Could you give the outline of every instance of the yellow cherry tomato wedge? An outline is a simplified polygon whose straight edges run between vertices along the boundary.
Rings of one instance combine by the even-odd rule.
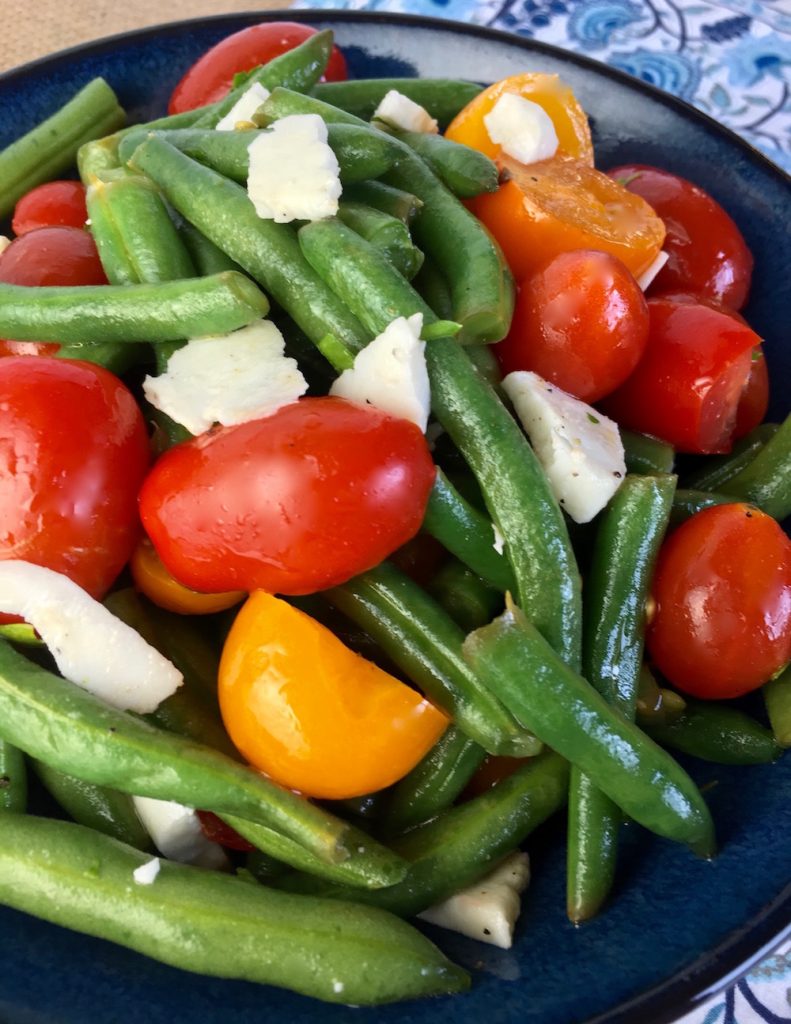
[[[138,543],[130,562],[130,570],[136,587],[153,603],[162,608],[179,614],[192,615],[211,614],[228,609],[241,602],[247,596],[241,591],[232,591],[216,593],[202,593],[191,589],[178,582],[165,568],[151,542],[146,538]]]
[[[593,149],[587,117],[572,91],[556,74],[526,72],[509,77],[486,88],[457,115],[446,131],[446,137],[480,151],[496,161],[501,156],[501,146],[491,141],[483,119],[506,92],[516,94],[541,106],[553,122],[559,140],[559,153],[593,164]]]
[[[493,193],[482,194],[469,202],[470,208],[494,236],[502,248],[516,280],[520,282],[561,253],[579,249],[600,250],[618,257],[637,278],[648,268],[660,252],[665,235],[665,226],[649,205],[617,182],[582,161],[560,156],[527,166],[504,156],[500,162],[509,178]]]
[[[434,745],[448,725],[448,718],[414,690],[348,648],[326,627],[286,602],[261,590],[250,595],[239,613],[224,645],[219,672],[219,700],[223,719],[230,738],[247,761],[279,783],[313,797],[329,799],[352,798],[382,789],[406,775]]]

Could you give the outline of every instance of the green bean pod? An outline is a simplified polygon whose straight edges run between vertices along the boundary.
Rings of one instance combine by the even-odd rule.
[[[58,771],[40,761],[33,760],[32,764],[35,774],[52,797],[69,816],[79,824],[113,838],[139,850],[147,851],[153,848],[151,839],[136,812],[130,795],[115,790],[89,783]]]
[[[782,748],[771,732],[746,714],[728,706],[689,701],[684,712],[674,723],[646,726],[647,733],[660,744],[701,759],[719,764],[740,765],[753,765],[773,762],[782,752]]]
[[[776,424],[766,423],[760,425],[734,444],[732,452],[726,456],[715,456],[705,460],[699,469],[685,476],[683,481],[686,488],[700,491],[717,492],[725,484],[745,468],[775,434],[779,428]]]
[[[422,205],[422,201],[412,194],[385,184],[379,181],[365,181],[351,186],[344,190],[344,196],[348,199],[372,207],[399,219],[409,227]]]
[[[791,514],[791,415],[789,415],[771,439],[764,445],[747,465],[721,486],[722,492],[756,505],[769,515],[781,522]]]
[[[267,298],[253,282],[239,274],[230,272],[209,277],[163,283],[121,286],[33,287],[0,284],[0,335],[10,338],[90,345],[96,342],[165,342],[216,334],[224,334],[244,326],[265,315],[269,307]]]
[[[9,811],[24,812],[27,805],[27,775],[24,756],[20,750],[4,740],[0,739],[0,812]]]
[[[411,280],[419,270],[423,261],[423,253],[413,245],[408,228],[402,221],[378,210],[345,199],[339,204],[338,218],[377,249],[405,279]]]
[[[317,84],[313,90],[313,95],[324,102],[335,106],[366,121],[371,119],[377,107],[388,91],[396,90],[422,106],[438,121],[442,129],[455,117],[457,113],[482,91],[482,86],[470,81],[435,78],[383,78]]]
[[[427,587],[429,592],[462,629],[466,633],[486,624],[503,609],[503,593],[489,586],[458,560],[452,559],[443,565]]]
[[[3,818],[3,841],[0,851],[0,903],[60,925],[115,942],[176,967],[208,975],[277,985],[331,1002],[371,1004],[463,990],[470,983],[467,974],[452,964],[424,937],[403,922],[369,908],[291,896],[219,873],[161,860],[154,884],[135,884],[133,873],[151,858],[112,839],[73,824],[10,814]]]
[[[734,498],[726,495],[687,489],[678,489],[674,495],[671,519],[671,526],[679,525],[699,512],[709,508],[725,504],[733,503]]]
[[[388,835],[395,835],[431,819],[450,807],[461,794],[485,757],[484,749],[455,726],[451,726],[412,771],[392,788],[381,811],[382,830]]]
[[[408,832],[393,842],[393,848],[410,862],[408,873],[400,884],[378,890],[357,890],[327,885],[308,876],[285,876],[276,881],[276,886],[338,899],[352,899],[407,917],[415,915],[486,875],[503,857],[512,852],[541,824],[565,804],[568,785],[568,764],[553,752],[546,752],[531,761],[484,794],[446,812]]]
[[[418,132],[396,131],[395,136],[404,142],[422,158],[442,183],[454,194],[460,198],[471,198],[482,193],[496,191],[499,184],[499,172],[495,163],[479,151],[436,134]]]
[[[770,724],[777,743],[784,747],[791,747],[791,666],[787,666],[784,670],[773,679],[764,685],[763,693]]]
[[[241,272],[241,268],[220,249],[189,222],[183,220],[177,229],[199,276],[207,276],[228,271],[234,271]]]
[[[112,88],[101,78],[96,78],[83,87],[74,97],[50,117],[0,152],[0,221],[10,214],[19,198],[39,184],[56,178],[73,165],[79,149],[84,143],[108,135],[123,124],[125,115]]]
[[[119,155],[119,144],[123,136],[120,131],[114,134],[84,143],[77,152],[77,164],[80,177],[86,188],[95,178],[118,170],[121,166]]]
[[[638,724],[642,728],[655,724],[663,725],[671,723],[679,718],[684,713],[686,706],[686,701],[680,694],[668,688],[659,686],[653,674],[646,664],[642,665],[639,676],[635,718]]]
[[[695,853],[709,858],[715,851],[715,836],[709,810],[692,780],[671,757],[615,709],[584,679],[565,664],[517,607],[511,605],[496,622],[469,635],[463,649],[469,664],[526,728],[585,772],[602,791],[629,816],[657,834],[687,844]]]
[[[370,340],[370,336],[304,259],[292,227],[259,218],[244,189],[210,169],[194,161],[157,137],[152,137],[136,150],[131,163],[155,181],[175,209],[262,285],[314,343],[330,332],[356,352]]]
[[[624,449],[625,459],[628,473],[651,475],[672,473],[675,459],[675,452],[671,445],[652,436],[621,429],[620,434]]]
[[[453,303],[449,286],[446,279],[433,260],[425,260],[413,283],[415,288],[424,300],[439,317],[448,318],[453,314]],[[473,351],[483,346],[468,346]]]
[[[645,609],[658,551],[667,528],[676,482],[674,475],[646,476],[629,474],[610,502],[601,519],[586,589],[583,664],[584,675],[600,694],[628,720],[634,722],[644,645]],[[617,807],[576,765],[571,772],[567,874],[567,913],[574,923],[594,916],[608,896],[614,876],[621,816]]]

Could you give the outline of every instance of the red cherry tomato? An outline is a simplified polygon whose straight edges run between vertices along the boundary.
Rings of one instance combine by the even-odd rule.
[[[199,810],[197,814],[203,833],[207,839],[228,849],[244,852],[251,852],[256,848],[212,812]]]
[[[703,189],[667,171],[645,165],[626,165],[611,169],[610,176],[623,182],[628,190],[643,197],[664,221],[667,232],[663,248],[669,255],[669,260],[650,287],[651,294],[661,294],[669,291],[682,290],[713,298],[734,309],[740,309],[746,301],[750,286],[753,264],[753,257],[738,227],[722,207]]]
[[[633,276],[617,257],[595,250],[576,250],[558,255],[522,283],[510,332],[507,338],[493,349],[505,374],[518,370],[532,370],[570,394],[589,402],[597,401],[623,383],[637,365],[648,341],[649,318],[646,300]]]
[[[33,189],[19,200],[15,209],[12,222],[12,230],[18,236],[41,227],[60,226],[84,227],[87,219],[85,188],[80,182],[63,180],[48,182]]]
[[[649,340],[644,356],[629,379],[602,403],[604,410],[625,427],[659,437],[683,452],[711,454],[730,450],[739,401],[750,373],[752,351],[761,341],[755,333],[732,317],[702,305],[691,305],[657,299],[649,301],[650,325]]]
[[[58,226],[40,228],[29,232],[14,240],[0,255],[0,282],[28,286],[75,286],[108,284],[102,267],[94,240],[88,232],[80,228]]]
[[[235,74],[250,70],[297,46],[316,33],[316,29],[306,25],[290,22],[268,22],[246,28],[227,37],[210,49],[189,68],[172,93],[168,109],[170,114],[181,113],[221,99],[230,91]],[[333,48],[324,77],[328,81],[344,81],[348,76],[345,58],[337,46]]]
[[[308,398],[284,407],[271,417],[209,432],[170,450],[155,464],[140,493],[140,512],[146,530],[168,571],[184,585],[203,592],[262,589],[271,593],[304,594],[336,585],[377,564],[412,537],[420,527],[436,472],[424,437],[415,425],[372,408],[333,398]]]
[[[43,357],[11,357],[0,360],[0,557],[25,559],[66,574],[95,597],[103,596],[129,559],[139,533],[136,499],[148,462],[148,442],[144,421],[134,398],[120,380],[103,368],[84,362]]]
[[[733,435],[734,439],[739,439],[761,424],[766,416],[769,404],[769,377],[768,370],[762,347],[758,346],[753,350],[749,376],[742,392],[737,410],[735,426]]]
[[[759,687],[791,660],[791,541],[773,519],[750,505],[735,504],[709,508],[695,515],[671,534],[660,552],[653,587],[656,609],[647,634],[648,651],[659,670],[681,691],[706,699],[734,698]]]

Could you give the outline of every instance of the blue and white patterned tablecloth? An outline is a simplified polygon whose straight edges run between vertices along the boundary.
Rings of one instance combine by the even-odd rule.
[[[597,58],[683,98],[737,132],[786,170],[791,171],[791,0],[495,0],[298,0],[297,7],[364,9],[428,14],[506,30]],[[788,1024],[791,1020],[791,946],[789,942],[730,989],[710,999],[677,1024]]]

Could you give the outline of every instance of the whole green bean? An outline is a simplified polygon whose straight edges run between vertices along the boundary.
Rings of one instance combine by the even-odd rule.
[[[351,186],[344,190],[344,195],[347,199],[364,204],[396,217],[409,226],[422,206],[422,201],[412,194],[385,184],[379,181],[366,181]]]
[[[265,315],[269,307],[267,298],[253,282],[239,274],[229,272],[208,277],[152,285],[61,287],[26,287],[0,283],[0,335],[21,340],[53,341],[62,343],[125,342],[164,342],[215,334],[224,334],[244,326]]]
[[[77,165],[81,180],[86,187],[97,177],[118,170],[121,166],[118,151],[122,133],[118,133],[84,143],[77,152]]]
[[[241,271],[238,265],[191,224],[183,220],[177,229],[197,271],[200,276],[208,276],[227,271]]]
[[[657,742],[695,757],[720,764],[749,765],[768,763],[780,756],[782,748],[771,732],[747,715],[733,708],[717,704],[688,701],[684,713],[675,721],[668,724],[647,726],[646,731]]]
[[[405,923],[370,908],[291,896],[219,873],[161,860],[154,884],[134,884],[133,873],[149,859],[146,855],[112,839],[73,824],[10,814],[3,817],[3,842],[0,848],[0,903],[79,931],[113,941],[172,965],[203,974],[277,985],[332,1002],[371,1004],[463,990],[470,982],[465,972],[451,964],[429,941]]]
[[[352,201],[344,200],[339,205],[338,217],[350,228],[373,245],[407,280],[411,280],[419,270],[423,260],[423,253],[413,245],[409,231],[405,224],[400,220],[380,211]]]
[[[462,629],[466,633],[488,623],[494,616],[502,611],[503,603],[502,592],[489,586],[464,565],[454,558],[441,567],[427,588],[429,592]]]
[[[74,97],[50,117],[0,152],[0,221],[9,214],[20,197],[37,185],[57,177],[72,166],[80,147],[87,141],[100,138],[114,131],[124,123],[125,115],[112,89],[102,78],[96,78],[83,87]]]
[[[726,456],[715,456],[705,460],[700,468],[684,477],[685,488],[701,491],[716,492],[725,484],[745,468],[778,430],[778,425],[770,423],[760,425],[734,444],[732,452]]]
[[[436,134],[417,132],[395,131],[395,136],[404,142],[420,156],[448,189],[460,198],[470,198],[485,192],[497,191],[499,183],[499,171],[494,162],[481,152]]]
[[[32,765],[35,773],[47,791],[66,813],[79,824],[143,851],[152,850],[151,839],[136,812],[131,796],[118,791],[86,782],[58,771],[40,761],[33,760]]]
[[[313,96],[368,121],[387,92],[396,90],[422,106],[436,119],[442,129],[455,117],[457,113],[481,92],[482,87],[476,83],[462,80],[427,78],[384,78],[322,83],[314,87]]]
[[[789,415],[774,435],[758,452],[748,464],[735,475],[721,485],[722,492],[756,505],[769,515],[780,521],[791,515],[791,415]]]
[[[770,723],[777,743],[784,747],[791,747],[791,666],[787,666],[779,675],[764,685],[763,694]]]
[[[484,794],[459,806],[450,809],[394,841],[392,847],[411,863],[406,878],[397,885],[378,890],[351,890],[346,887],[330,886],[307,876],[285,876],[276,880],[277,887],[339,899],[353,898],[368,905],[373,905],[405,917],[415,915],[486,875],[498,861],[518,847],[530,833],[565,804],[568,784],[568,764],[553,752],[546,752],[531,761]]]
[[[668,474],[673,472],[675,453],[671,445],[652,436],[621,429],[620,434],[624,449],[625,459],[628,473],[650,475],[663,473]]]
[[[0,812],[9,811],[23,812],[26,808],[27,802],[27,776],[24,756],[20,750],[4,740],[0,739]]]
[[[674,495],[671,519],[671,526],[679,525],[691,517],[704,509],[734,502],[734,497],[702,491],[683,489],[678,489]]]
[[[680,766],[617,710],[610,707],[599,693],[561,660],[542,636],[517,607],[512,606],[492,624],[473,633],[465,640],[464,655],[483,683],[489,686],[524,726],[586,773],[609,798],[640,824],[661,835],[689,845],[697,854],[708,857],[715,852],[715,836],[709,811],[696,786]]]
[[[444,276],[433,260],[425,260],[413,283],[415,288],[424,300],[438,316],[445,318],[450,317],[453,312],[453,303],[448,283]],[[477,349],[483,346],[470,346],[471,349]]]

